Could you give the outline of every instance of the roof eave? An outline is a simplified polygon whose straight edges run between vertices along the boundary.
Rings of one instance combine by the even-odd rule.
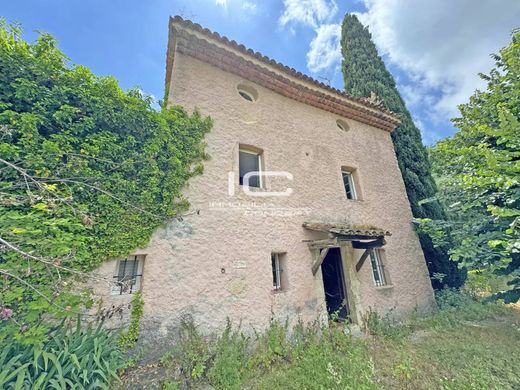
[[[241,57],[245,66],[258,69],[263,68],[270,77],[274,75],[281,76],[287,84],[294,84],[306,89],[310,96],[314,95],[312,100],[302,98],[289,93],[281,93],[289,97],[348,118],[369,124],[381,129],[391,132],[399,125],[400,121],[398,116],[366,98],[356,98],[348,96],[347,94],[273,60],[240,44],[188,20],[176,16],[169,19],[169,34],[167,54],[166,75],[165,85],[167,94],[171,78],[174,58],[176,51],[181,51],[198,59],[223,68],[225,66],[219,63],[212,63],[211,58],[207,58],[207,48],[198,50],[194,47],[179,48],[177,44],[177,37],[181,31],[185,31],[196,39],[217,50],[223,50],[236,57]],[[235,73],[239,73],[240,69],[235,69],[231,65],[225,70]],[[258,80],[249,80],[256,83]]]

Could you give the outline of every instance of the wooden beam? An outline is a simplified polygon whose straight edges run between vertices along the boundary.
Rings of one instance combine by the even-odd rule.
[[[378,239],[366,242],[356,241],[352,241],[352,244],[353,248],[358,249],[370,249],[384,246],[386,243],[384,237],[383,237],[378,238]]]
[[[339,245],[337,238],[334,238],[330,239],[315,240],[308,242],[309,249],[318,249],[327,248],[338,247]]]
[[[366,259],[370,254],[370,253],[372,250],[372,248],[367,248],[359,260],[356,265],[356,271],[359,272],[363,265]]]
[[[322,251],[316,250],[318,251],[315,262],[314,263],[312,267],[312,272],[314,276],[317,272],[317,271],[321,265],[325,258],[328,253],[329,249],[330,248],[325,248],[321,250]]]

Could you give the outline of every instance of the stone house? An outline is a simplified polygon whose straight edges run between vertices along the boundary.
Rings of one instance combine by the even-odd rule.
[[[222,330],[227,318],[244,329],[263,329],[272,319],[309,322],[332,315],[360,324],[366,311],[372,310],[401,317],[414,310],[429,311],[434,307],[434,298],[424,257],[412,223],[412,215],[390,135],[400,120],[371,99],[353,98],[189,21],[176,17],[170,19],[166,71],[167,103],[183,105],[187,110],[196,109],[214,119],[214,127],[206,138],[209,158],[203,174],[192,179],[185,193],[191,205],[190,214],[158,230],[147,247],[126,258],[105,262],[96,273],[124,283],[108,288],[99,284],[95,289],[107,304],[124,305],[130,301],[134,291],[141,290],[145,302],[142,323],[144,334],[156,340],[166,337],[183,315],[190,314],[203,332]]]

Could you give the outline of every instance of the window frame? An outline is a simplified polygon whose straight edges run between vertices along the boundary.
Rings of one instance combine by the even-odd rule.
[[[263,153],[264,152],[259,149],[256,150],[245,147],[239,147],[239,157],[238,161],[239,179],[239,183],[242,187],[244,183],[240,183],[240,179],[242,178],[240,175],[240,153],[244,153],[253,155],[257,156],[258,164],[258,182],[259,186],[258,187],[249,185],[249,187],[262,189],[263,187],[263,176],[262,163],[263,159],[262,158]]]
[[[240,96],[244,99],[249,102],[254,102],[255,100],[253,96],[249,93],[246,91],[242,89],[239,89],[238,92]]]
[[[387,277],[385,273],[384,265],[382,260],[381,251],[377,248],[370,250],[370,255],[372,274],[375,287],[381,287],[388,286],[388,282]],[[377,278],[376,276],[377,273]]]
[[[336,122],[337,127],[342,131],[344,132],[348,132],[350,129],[350,127],[348,123],[342,119],[337,119]]]
[[[342,182],[345,193],[346,196],[348,200],[359,200],[355,182],[354,173],[354,171],[343,168],[341,171]],[[352,197],[350,199],[345,185],[345,176],[347,176],[348,183],[350,190],[351,195]]]
[[[116,271],[114,277],[113,275],[114,283],[112,290],[112,295],[131,295],[141,290],[144,265],[145,255],[130,255],[123,259],[117,260]],[[134,266],[131,275],[125,275],[126,268],[128,261],[134,261]],[[122,264],[124,264],[123,275],[123,279],[120,279],[121,269]],[[128,285],[124,284],[130,282]]]
[[[237,90],[240,97],[245,100],[249,103],[253,103],[257,101],[259,97],[259,94],[257,90],[253,86],[244,84],[238,84],[237,86]]]

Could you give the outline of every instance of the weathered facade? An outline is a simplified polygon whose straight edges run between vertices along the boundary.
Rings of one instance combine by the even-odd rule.
[[[141,289],[145,303],[142,323],[146,336],[160,339],[178,324],[182,315],[190,314],[205,333],[223,328],[227,318],[246,329],[262,329],[273,319],[311,321],[334,313],[358,323],[369,309],[402,317],[415,309],[428,312],[435,304],[423,253],[412,225],[412,216],[390,135],[399,119],[369,100],[354,99],[192,23],[177,17],[170,20],[166,83],[169,103],[213,117],[214,126],[206,139],[209,158],[203,174],[191,180],[185,194],[191,204],[191,212],[181,220],[175,220],[155,233],[148,247],[136,251],[134,261],[109,260],[97,272],[106,277],[130,275],[137,283],[132,289]],[[101,284],[95,288],[107,303],[118,305],[130,302],[129,288],[111,289]],[[247,187],[245,173],[260,171],[260,177],[252,173]]]

